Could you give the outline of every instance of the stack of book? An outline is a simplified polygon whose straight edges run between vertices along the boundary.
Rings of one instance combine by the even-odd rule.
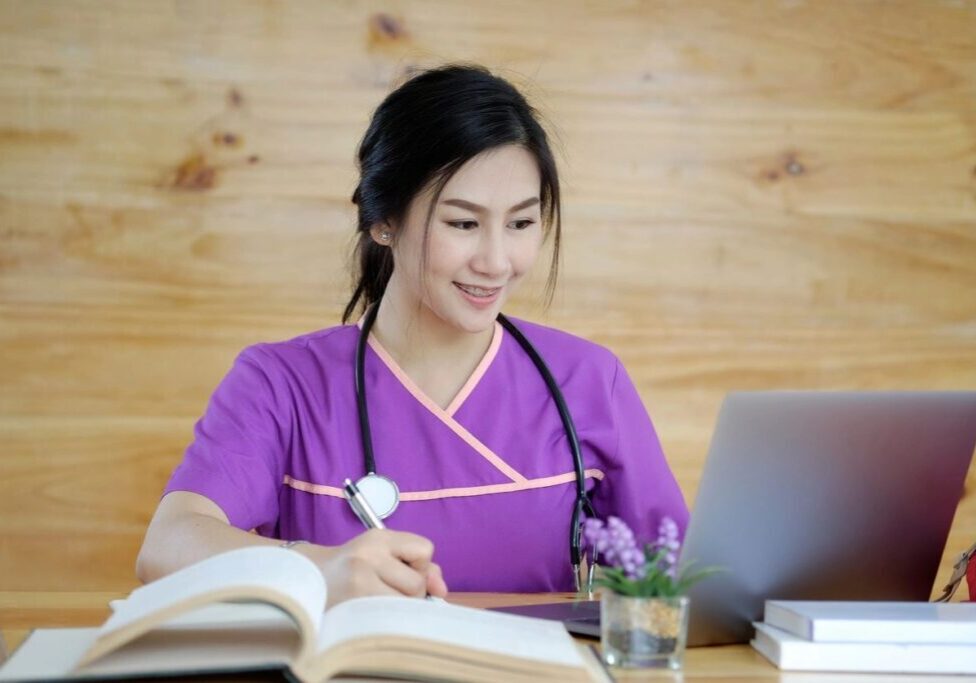
[[[971,674],[976,674],[976,603],[868,602],[837,602],[770,600],[765,603],[764,621],[755,623],[756,633],[751,646],[780,669],[800,671]]]

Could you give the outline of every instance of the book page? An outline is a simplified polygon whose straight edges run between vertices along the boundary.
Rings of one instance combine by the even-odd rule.
[[[208,629],[154,630],[117,651],[109,653],[78,673],[74,666],[96,640],[98,628],[39,629],[34,631],[6,664],[0,667],[0,681],[46,681],[87,677],[149,677],[161,675],[200,675],[268,670],[281,672],[288,666],[298,637],[294,627],[284,629],[250,625],[231,631],[212,632]]]
[[[154,628],[154,630],[166,631],[196,629],[225,629],[229,627],[253,627],[276,628],[282,630],[295,630],[295,622],[288,614],[275,605],[259,602],[215,602],[198,608],[170,619]]]
[[[214,602],[244,600],[261,601],[276,605],[288,612],[299,628],[307,649],[311,648],[321,620],[326,598],[325,582],[315,564],[300,554],[276,547],[248,547],[222,553],[180,570],[133,591],[127,599],[115,605],[113,614],[100,629],[98,642],[81,661],[85,665],[146,631]],[[225,608],[209,609],[208,619],[213,617]]]
[[[315,564],[300,554],[285,549],[273,547],[248,547],[222,553],[180,570],[134,590],[127,599],[115,604],[113,613],[101,628],[102,633],[119,630],[147,615],[155,613],[175,603],[184,602],[233,588],[243,596],[252,588],[260,587],[288,596],[301,606],[309,621],[317,627],[326,601],[326,592],[324,580]]]
[[[363,637],[382,635],[403,636],[438,642],[463,648],[547,663],[575,666],[583,666],[581,655],[561,622],[543,620],[453,605],[444,602],[402,597],[366,597],[343,602],[329,610],[323,620],[318,642],[320,652],[345,641]]]
[[[97,637],[97,628],[61,628],[59,629],[38,629],[33,631],[0,669],[0,681],[51,680],[68,676],[85,651],[89,649]]]

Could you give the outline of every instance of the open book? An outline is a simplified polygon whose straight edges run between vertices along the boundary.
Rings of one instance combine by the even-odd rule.
[[[316,565],[301,554],[277,547],[249,547],[214,556],[133,591],[127,599],[114,605],[114,613],[101,628],[43,629],[34,631],[0,671],[0,680],[38,680],[58,677],[93,678],[248,672],[277,669],[300,681],[320,681],[340,675],[471,681],[608,680],[592,653],[575,643],[560,623],[451,605],[441,601],[402,597],[368,597],[345,601],[326,611],[326,584]]]

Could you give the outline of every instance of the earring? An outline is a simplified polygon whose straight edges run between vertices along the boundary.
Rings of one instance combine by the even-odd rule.
[[[385,242],[389,241],[391,237],[391,233],[385,231],[380,234],[380,236],[381,240]]]

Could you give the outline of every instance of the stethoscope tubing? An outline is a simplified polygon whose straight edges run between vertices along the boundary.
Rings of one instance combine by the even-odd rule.
[[[367,475],[376,473],[375,462],[371,436],[371,431],[367,406],[365,382],[365,349],[369,333],[372,327],[379,309],[379,301],[366,311],[357,345],[355,363],[354,378],[361,437],[365,466]]]
[[[574,461],[575,483],[575,500],[571,518],[569,546],[571,561],[578,587],[578,571],[581,561],[581,514],[596,516],[585,489],[585,470],[577,432],[563,394],[544,360],[535,348],[518,328],[503,314],[499,313],[497,320],[527,354],[544,380],[556,405]],[[368,337],[380,307],[378,302],[369,307],[365,313],[356,349],[354,375],[358,414],[366,474],[375,476],[376,470],[366,396],[365,377],[365,349]]]
[[[584,511],[591,516],[595,516],[590,502],[585,490],[585,471],[577,431],[563,394],[547,365],[535,348],[515,325],[503,314],[499,313],[498,320],[505,330],[511,334],[530,358],[545,382],[555,403],[563,425],[574,461],[576,492],[576,498],[571,520],[570,535],[570,548],[572,565],[577,568],[581,561],[581,550],[580,535],[581,531],[580,516]]]

